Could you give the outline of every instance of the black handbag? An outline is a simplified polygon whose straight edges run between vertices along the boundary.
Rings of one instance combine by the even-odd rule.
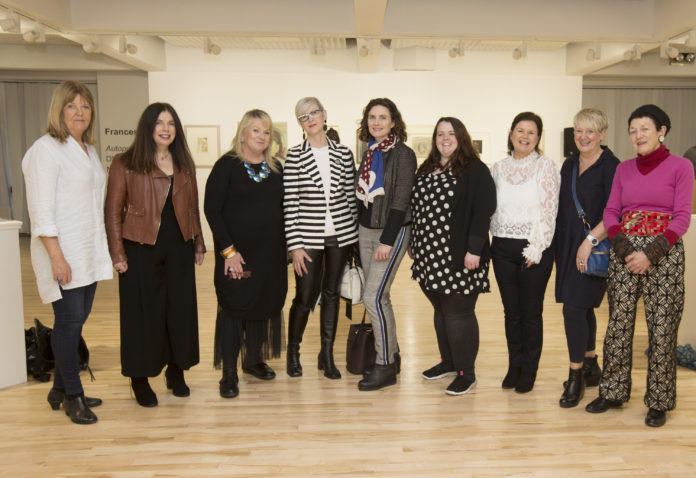
[[[603,239],[598,245],[594,246],[588,258],[587,264],[585,266],[584,274],[597,277],[606,278],[608,271],[611,244],[608,238]],[[584,211],[578,200],[576,190],[577,170],[577,166],[574,165],[572,175],[572,194],[578,216],[583,223],[584,235],[582,238],[583,241],[592,229],[586,220]]]
[[[371,323],[365,323],[366,311],[360,324],[351,324],[348,333],[346,353],[346,367],[349,372],[355,374],[361,374],[375,364],[376,354],[373,329]]]
[[[35,317],[34,322],[35,326],[25,330],[26,359],[27,363],[27,374],[42,382],[50,381],[50,375],[49,371],[54,368],[54,357],[51,342],[52,329],[44,325]],[[89,366],[89,350],[83,337],[80,337],[78,345],[78,353],[79,365],[81,370],[88,370],[92,379],[95,379]]]

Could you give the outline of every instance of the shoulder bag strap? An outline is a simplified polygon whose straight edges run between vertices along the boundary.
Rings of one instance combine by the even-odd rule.
[[[583,209],[577,197],[576,188],[577,173],[578,171],[576,165],[573,165],[572,176],[572,194],[578,216],[582,222],[586,233],[590,233],[591,229],[585,218],[585,214]]]

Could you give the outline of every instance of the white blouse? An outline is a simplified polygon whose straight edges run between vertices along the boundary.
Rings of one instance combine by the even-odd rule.
[[[108,250],[104,222],[104,199],[106,176],[94,146],[88,146],[88,155],[71,136],[64,142],[47,134],[37,140],[26,153],[21,164],[25,179],[28,210],[31,221],[31,259],[36,277],[39,294],[43,303],[49,303],[63,298],[58,284],[53,278],[51,261],[40,237],[57,237],[64,256],[71,269],[72,279],[63,289],[72,289],[85,286],[97,281],[113,278],[112,266]]]
[[[493,236],[528,240],[528,244],[523,251],[524,258],[539,263],[544,250],[550,246],[554,235],[559,196],[560,176],[557,166],[551,159],[534,152],[525,158],[515,159],[510,156],[495,163],[490,170],[496,185],[497,195],[497,209],[491,219],[490,231]]]
[[[330,203],[331,174],[329,150],[328,146],[320,148],[311,148],[313,156],[321,177],[322,181],[323,190],[327,206],[325,212],[325,236],[331,236],[336,235],[336,231],[334,223],[328,207]]]

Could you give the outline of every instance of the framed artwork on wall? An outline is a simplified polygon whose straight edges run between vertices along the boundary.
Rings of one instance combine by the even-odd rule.
[[[220,148],[219,129],[219,125],[186,125],[184,129],[188,145],[192,155],[196,167],[212,167],[219,156]]]
[[[419,166],[427,157],[430,152],[432,144],[432,137],[434,126],[432,125],[407,125],[406,131],[408,136],[406,144],[412,148],[416,155],[417,163]]]
[[[491,158],[491,141],[489,132],[471,131],[470,134],[474,146],[479,154],[481,161],[490,166],[498,159],[502,158]]]

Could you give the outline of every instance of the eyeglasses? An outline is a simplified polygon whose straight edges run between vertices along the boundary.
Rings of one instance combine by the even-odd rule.
[[[299,122],[304,123],[312,119],[316,118],[319,114],[323,112],[324,111],[320,109],[316,109],[308,113],[298,116],[297,118]]]

